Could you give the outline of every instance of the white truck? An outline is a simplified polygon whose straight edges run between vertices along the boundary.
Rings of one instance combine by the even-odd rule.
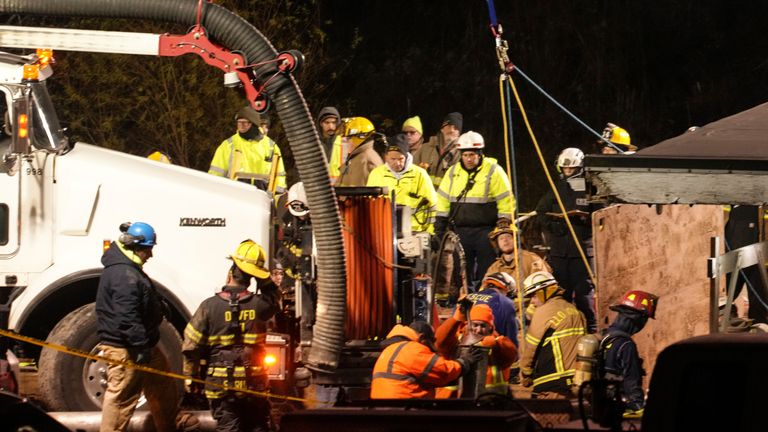
[[[10,328],[19,333],[70,347],[93,351],[97,340],[93,303],[102,266],[100,261],[105,245],[119,235],[118,225],[127,221],[146,221],[158,232],[158,247],[145,269],[173,310],[162,330],[161,347],[180,368],[180,331],[201,301],[222,286],[229,264],[226,258],[243,239],[250,238],[263,245],[269,245],[271,197],[249,185],[83,143],[70,144],[62,132],[44,83],[51,72],[44,55],[19,55],[0,53],[0,102],[5,116],[0,153],[4,156],[0,177],[0,286],[11,305]],[[98,409],[104,386],[104,364],[45,349],[38,363],[40,392],[48,409],[70,411]],[[37,356],[33,348],[24,354]]]

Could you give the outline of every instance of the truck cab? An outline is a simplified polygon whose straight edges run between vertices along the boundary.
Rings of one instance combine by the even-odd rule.
[[[100,259],[105,249],[119,234],[119,224],[128,221],[144,221],[154,226],[159,236],[154,257],[144,268],[172,309],[162,331],[161,350],[167,353],[178,372],[181,364],[180,349],[182,329],[201,301],[224,285],[229,255],[242,240],[249,238],[267,247],[270,240],[271,196],[251,186],[188,169],[81,143],[70,144],[60,126],[44,82],[51,70],[36,54],[24,56],[0,53],[0,103],[5,114],[0,143],[3,158],[0,171],[0,289],[11,304],[9,327],[18,333],[92,353],[98,341],[93,304],[102,267]],[[105,371],[102,364],[56,351],[24,344],[16,346],[28,357],[38,358],[40,390],[48,409],[70,411],[99,409]],[[37,75],[24,75],[33,66],[38,68]]]

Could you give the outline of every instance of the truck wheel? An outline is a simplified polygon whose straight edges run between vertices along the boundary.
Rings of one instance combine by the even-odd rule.
[[[43,348],[39,361],[38,384],[40,396],[47,409],[53,411],[101,411],[101,403],[106,386],[106,362],[98,362],[47,348]],[[95,354],[100,353],[96,348],[98,341],[95,304],[91,303],[83,306],[70,313],[56,325],[47,338],[47,342]],[[182,365],[181,340],[174,327],[164,320],[160,327],[160,340],[158,347],[171,364],[171,371],[180,374]],[[183,383],[177,379],[179,398],[183,393]],[[145,400],[142,395],[139,404],[144,405]]]

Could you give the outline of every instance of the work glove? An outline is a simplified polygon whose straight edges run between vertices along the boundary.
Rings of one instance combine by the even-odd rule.
[[[431,251],[436,253],[439,252],[441,245],[442,239],[442,235],[439,236],[436,234],[431,237],[430,242],[430,247]]]
[[[454,311],[453,318],[461,322],[467,322],[468,313],[473,304],[473,302],[465,297],[458,300],[456,307]]]
[[[461,356],[458,361],[462,364],[462,375],[468,373],[478,363],[483,359],[486,354],[480,347],[471,347],[464,352]]]
[[[136,348],[133,353],[134,363],[141,365],[145,365],[149,363],[151,358],[151,354],[152,348]]]
[[[199,395],[203,393],[204,385],[194,381],[190,379],[186,379],[184,382],[184,392],[190,394],[195,395]]]
[[[645,409],[641,408],[637,410],[632,410],[630,409],[626,410],[623,414],[623,418],[626,419],[642,419],[644,410]]]
[[[497,339],[495,336],[491,335],[486,335],[479,343],[478,341],[477,345],[485,348],[492,348],[496,346],[497,344]]]
[[[531,387],[533,384],[533,380],[531,376],[529,376],[521,374],[520,385],[527,388],[527,387]]]

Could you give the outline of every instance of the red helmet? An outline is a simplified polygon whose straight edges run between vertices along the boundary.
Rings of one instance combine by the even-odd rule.
[[[624,294],[618,303],[610,306],[610,309],[615,311],[630,310],[642,313],[655,320],[655,313],[659,296],[640,290],[630,290]]]

